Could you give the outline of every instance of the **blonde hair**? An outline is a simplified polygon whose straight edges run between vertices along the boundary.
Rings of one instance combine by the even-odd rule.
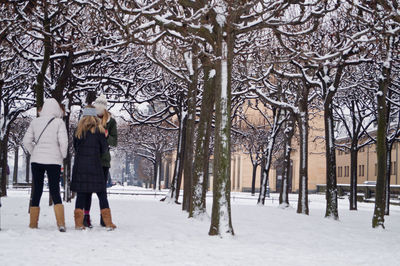
[[[78,124],[78,126],[75,135],[78,139],[82,139],[82,138],[86,137],[86,134],[89,130],[93,135],[97,130],[101,133],[105,133],[105,130],[101,123],[100,119],[94,116],[85,116],[83,117],[82,117]]]
[[[106,128],[107,123],[111,115],[105,108],[103,115],[101,119],[101,123],[104,128]]]

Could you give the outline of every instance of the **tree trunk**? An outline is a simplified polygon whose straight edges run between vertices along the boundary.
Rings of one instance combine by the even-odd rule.
[[[43,5],[44,17],[42,24],[43,24],[44,31],[49,34],[44,34],[43,44],[44,48],[44,54],[41,69],[37,75],[34,90],[36,94],[36,102],[37,108],[41,108],[43,106],[44,100],[44,82],[46,73],[50,62],[51,48],[51,38],[50,34],[51,30],[50,25],[51,21],[49,17],[48,18],[47,2],[45,1]]]
[[[337,189],[336,164],[336,158],[334,140],[334,124],[332,108],[332,104],[331,100],[326,100],[324,107],[324,119],[325,129],[326,165],[326,211],[325,216],[337,220],[339,219],[338,212]]]
[[[159,167],[157,160],[155,160],[153,164],[153,190],[156,190],[157,189],[158,173],[159,172],[158,169],[158,165]]]
[[[252,174],[252,182],[251,195],[254,196],[255,194],[255,187],[256,179],[256,175],[258,164],[256,163],[251,166],[253,167]]]
[[[281,186],[279,200],[280,206],[284,207],[288,207],[289,205],[289,180],[291,172],[291,153],[292,149],[291,147],[291,143],[294,133],[294,122],[292,116],[290,116],[290,117],[286,123],[286,126],[284,132],[284,139],[285,147],[284,154],[283,159],[284,157],[284,163],[283,161],[284,167],[282,177],[282,184]]]
[[[300,136],[300,158],[299,179],[299,192],[297,212],[298,213],[309,215],[308,198],[308,118],[307,103],[304,102],[300,104],[301,109],[301,113],[298,117],[299,130]]]
[[[231,103],[231,76],[234,45],[233,34],[224,32],[227,36],[223,36],[223,30],[219,28],[217,36],[216,55],[221,59],[216,61],[216,96],[215,103],[216,107],[215,114],[215,142],[214,165],[213,200],[211,220],[209,235],[217,235],[228,234],[233,235],[234,231],[232,225],[230,196],[231,182],[230,178],[231,168]]]
[[[5,133],[2,140],[1,139],[0,150],[0,162],[1,172],[0,193],[1,191],[0,196],[1,197],[7,196],[7,167],[8,163],[7,159],[8,155],[8,151],[7,147],[8,143],[8,133]]]
[[[275,109],[274,112],[274,118],[273,127],[270,132],[270,136],[268,138],[267,143],[267,147],[264,154],[265,162],[264,168],[260,168],[263,173],[261,183],[260,192],[258,200],[258,204],[260,204],[264,205],[265,203],[265,199],[267,194],[270,168],[272,163],[272,155],[276,139],[277,134],[279,130],[279,125],[278,125],[280,117],[281,111],[280,109]]]
[[[156,158],[154,164],[154,190],[157,190],[157,185],[158,187],[158,189],[161,190],[161,176],[162,160],[162,156],[160,152],[156,152]]]
[[[25,179],[26,183],[29,184],[30,180],[30,157],[31,157],[29,153],[24,154],[26,155],[26,163],[25,174],[26,172]]]
[[[179,125],[178,143],[177,152],[174,169],[173,176],[170,189],[166,197],[161,201],[165,201],[171,202],[173,199],[178,205],[179,201],[179,195],[182,177],[183,169],[185,139],[186,129],[187,113],[183,109],[183,105],[181,108],[181,117]]]
[[[19,165],[18,167],[19,161],[19,146],[16,146],[14,152],[14,164],[13,181],[13,185],[17,184],[18,182],[18,173]]]
[[[70,187],[72,172],[72,156],[70,151],[71,149],[70,144],[71,146],[71,142],[69,142],[69,145],[66,158],[64,161],[64,170],[63,174],[64,180],[64,200],[70,203],[74,195],[71,190]],[[69,131],[70,125],[70,114],[69,112],[65,118],[65,122],[69,140],[70,138],[70,129]],[[69,104],[71,101],[71,99],[69,99]],[[68,109],[70,109],[70,106],[68,106]]]
[[[272,156],[272,152],[275,140],[275,138],[271,137],[268,138],[268,143],[267,148],[263,156],[264,156],[264,164],[262,168],[261,169],[262,174],[261,175],[262,179],[261,180],[260,191],[258,200],[258,204],[262,204],[263,205],[265,204],[265,200],[267,193],[267,189],[269,177],[269,173],[271,165]]]
[[[190,216],[190,210],[192,209],[193,199],[192,194],[193,186],[192,188],[193,178],[194,140],[195,132],[196,110],[197,93],[198,79],[198,65],[197,50],[195,45],[193,45],[193,51],[185,53],[185,56],[190,74],[191,82],[188,87],[187,104],[188,112],[188,116],[186,128],[186,136],[184,170],[184,192],[183,199],[182,210],[189,212],[189,218]]]
[[[193,202],[189,217],[196,217],[205,213],[206,211],[206,201],[205,203],[207,189],[208,179],[209,155],[209,147],[211,132],[210,121],[212,120],[214,103],[213,96],[213,78],[210,78],[210,72],[212,69],[209,62],[203,60],[204,78],[204,87],[200,117],[196,141],[196,148],[194,156],[193,187]]]
[[[39,109],[43,106],[44,102],[44,82],[46,73],[50,62],[51,50],[51,40],[50,35],[51,29],[50,25],[51,21],[48,16],[47,1],[44,1],[43,4],[44,17],[43,22],[43,27],[45,32],[44,37],[43,43],[44,47],[44,55],[42,64],[41,69],[37,75],[34,90],[36,94],[36,98],[37,114],[39,114]],[[32,202],[32,197],[34,189],[34,182],[32,182],[31,191],[31,195],[29,205],[30,207]]]
[[[211,115],[207,116],[206,133],[206,134],[204,146],[205,147],[203,165],[204,180],[202,186],[202,196],[201,198],[203,206],[206,206],[206,199],[207,193],[209,189],[210,163],[210,157],[212,153],[212,147],[210,147],[211,140],[213,129],[212,127],[213,117],[214,116]],[[215,101],[215,92],[214,87],[215,89],[216,83],[215,78],[213,78],[211,84],[211,86],[213,89],[211,93],[210,102],[212,102],[213,103],[211,107],[210,113],[213,113],[214,109]]]
[[[386,158],[386,165],[387,173],[386,171],[385,190],[385,215],[389,215],[390,213],[390,185],[391,173],[392,175],[390,168],[391,170],[391,153],[393,145],[394,142],[391,142],[387,144]]]
[[[352,210],[357,210],[357,177],[358,173],[357,171],[358,157],[358,153],[357,144],[358,146],[357,139],[355,142],[354,139],[351,146],[350,157],[350,194],[349,201],[350,205],[349,209]]]
[[[379,80],[379,83],[377,97],[378,121],[376,141],[377,167],[377,179],[376,183],[375,204],[374,212],[372,222],[372,228],[380,227],[384,228],[385,199],[385,186],[387,173],[385,172],[389,169],[386,169],[387,165],[387,146],[386,144],[387,140],[386,136],[387,128],[387,106],[386,99],[387,91],[389,86],[390,70],[390,65],[385,62],[382,67],[382,76]]]

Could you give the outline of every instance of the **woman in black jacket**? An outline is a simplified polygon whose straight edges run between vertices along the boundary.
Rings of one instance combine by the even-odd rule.
[[[111,230],[117,227],[112,223],[111,214],[107,198],[106,187],[106,178],[103,171],[101,157],[104,153],[108,152],[108,145],[105,135],[105,131],[97,117],[96,110],[90,107],[84,109],[81,120],[79,122],[74,138],[75,157],[72,177],[71,190],[77,192],[76,207],[74,214],[75,220],[75,228],[80,230],[85,228],[83,225],[84,213],[84,209],[86,202],[91,196],[94,191],[99,198],[101,214],[107,229]]]

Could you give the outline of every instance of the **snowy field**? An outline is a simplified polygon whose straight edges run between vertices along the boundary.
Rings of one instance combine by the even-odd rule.
[[[374,265],[399,265],[400,255],[398,249],[400,242],[400,207],[392,206],[391,216],[386,218],[386,230],[375,230],[371,228],[373,204],[360,204],[357,212],[348,212],[348,201],[344,199],[340,200],[340,222],[323,218],[325,205],[323,195],[310,195],[310,216],[296,214],[294,207],[284,210],[278,208],[277,195],[273,193],[274,201],[268,201],[265,207],[255,206],[256,199],[246,194],[236,193],[232,205],[233,224],[236,236],[227,238],[211,237],[207,235],[210,223],[207,219],[200,221],[187,219],[180,206],[159,202],[160,196],[110,195],[110,202],[114,223],[118,226],[117,230],[109,233],[98,226],[99,203],[94,195],[93,199],[92,218],[95,228],[81,232],[73,230],[73,204],[66,204],[66,213],[67,233],[61,233],[56,230],[53,209],[47,206],[48,194],[44,194],[41,205],[41,213],[38,230],[28,229],[28,191],[16,191],[10,190],[8,198],[2,198],[0,242],[0,266],[17,265],[184,265]],[[291,195],[291,199],[295,200],[297,195]]]

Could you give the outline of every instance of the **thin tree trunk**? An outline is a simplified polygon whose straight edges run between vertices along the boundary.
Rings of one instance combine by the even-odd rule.
[[[162,164],[162,156],[160,153],[159,166],[159,172],[158,187],[159,191],[161,191],[161,184],[163,171]]]
[[[212,151],[212,147],[210,147],[211,140],[212,134],[212,126],[213,118],[212,114],[214,110],[215,98],[215,92],[214,87],[215,89],[216,83],[215,78],[213,78],[211,84],[211,86],[213,89],[211,93],[210,102],[212,102],[213,103],[211,107],[210,114],[207,118],[206,130],[205,143],[204,142],[205,151],[203,163],[203,167],[204,179],[202,186],[202,195],[201,200],[204,207],[206,206],[206,198],[209,187],[210,158]]]
[[[29,153],[24,154],[26,155],[26,163],[25,174],[26,172],[25,179],[26,183],[29,184],[30,180],[30,157],[31,157]]]
[[[258,164],[256,163],[254,164],[252,164],[252,169],[253,167],[252,174],[252,180],[251,195],[254,196],[255,194],[255,187],[256,179],[256,175]]]
[[[291,172],[291,153],[292,149],[291,147],[291,143],[294,133],[294,122],[292,117],[290,117],[286,123],[286,127],[284,131],[284,139],[285,147],[284,154],[283,159],[284,157],[284,163],[283,161],[284,167],[282,177],[282,183],[280,191],[280,195],[279,200],[280,206],[284,207],[288,207],[289,205],[289,180]]]
[[[209,148],[211,128],[208,126],[213,114],[213,107],[214,103],[213,98],[213,91],[212,82],[213,78],[210,78],[210,72],[212,68],[208,64],[204,65],[205,62],[203,60],[204,78],[204,87],[200,117],[196,141],[196,148],[194,156],[193,187],[192,199],[193,203],[190,212],[189,217],[196,217],[205,213],[206,211],[206,207],[204,187],[208,180],[208,176],[209,158]]]
[[[357,147],[358,143],[353,141],[352,146],[351,144],[350,159],[350,193],[349,202],[350,204],[349,209],[352,210],[357,210],[357,179],[358,171],[357,173],[358,155],[358,151],[356,147]]]
[[[351,100],[351,107],[350,111],[352,119],[352,140],[350,154],[350,186],[349,209],[352,210],[357,210],[357,178],[358,172],[357,174],[358,158],[358,148],[359,138],[358,140],[360,125],[357,125],[357,121],[355,109],[355,100]]]
[[[7,145],[8,143],[8,137],[9,133],[5,133],[2,140],[1,139],[0,150],[0,161],[1,173],[0,192],[1,190],[0,197],[8,196],[7,195],[7,171],[8,159],[7,161],[8,153]]]
[[[378,118],[377,134],[376,138],[377,168],[377,179],[376,183],[375,204],[374,212],[372,222],[372,228],[380,227],[384,228],[385,199],[385,186],[387,173],[385,172],[389,169],[386,169],[387,165],[387,140],[386,136],[387,128],[387,109],[386,96],[390,81],[390,60],[391,56],[388,56],[389,63],[385,62],[382,67],[382,78],[379,79],[379,83],[377,97],[377,108]]]
[[[64,180],[64,200],[70,203],[72,199],[74,194],[71,192],[70,185],[71,177],[72,161],[72,157],[70,152],[71,148],[70,146],[71,144],[69,141],[69,145],[66,158],[64,161],[64,174],[63,172]],[[65,122],[67,130],[68,135],[68,139],[70,139],[70,129],[69,131],[70,125],[70,113],[67,113],[67,115],[65,118]],[[71,101],[71,99],[69,99],[69,104]],[[70,109],[70,106],[68,106],[68,109]]]
[[[158,173],[158,163],[156,159],[153,164],[153,190],[156,190],[157,189]]]
[[[50,25],[51,22],[48,16],[47,1],[44,1],[43,4],[44,17],[43,22],[43,26],[45,34],[44,35],[44,39],[43,43],[44,47],[44,55],[42,64],[41,69],[36,78],[36,82],[34,88],[36,95],[36,100],[37,114],[39,114],[39,109],[43,106],[44,102],[44,82],[46,73],[50,62],[51,50],[51,39],[50,34],[51,30]],[[34,182],[32,182],[31,191],[31,196],[30,198],[29,207],[31,206],[33,193],[34,189]]]
[[[17,184],[18,182],[18,176],[19,160],[19,146],[16,146],[14,152],[14,164],[13,181],[13,185]]]
[[[385,190],[385,215],[389,215],[390,213],[390,187],[391,173],[392,175],[390,168],[391,170],[391,153],[393,145],[394,142],[391,142],[387,144],[387,148],[386,155],[387,153],[386,165],[387,173],[386,171]]]
[[[184,163],[186,159],[186,153],[185,155],[186,149],[185,147],[186,143],[186,131],[187,115],[186,118],[183,122],[183,128],[184,126],[182,133],[182,142],[179,161],[180,161],[179,167],[177,170],[176,182],[175,193],[175,202],[178,203],[179,201],[180,192],[183,175]]]
[[[166,201],[170,202],[173,200],[178,204],[182,175],[183,170],[184,152],[186,128],[187,114],[183,109],[183,106],[181,106],[181,117],[179,125],[178,144],[177,148],[177,152],[174,169],[173,175],[170,188],[168,193],[165,198],[160,201]]]
[[[270,135],[268,138],[267,143],[267,147],[264,154],[265,162],[264,168],[261,169],[263,172],[261,183],[260,192],[258,200],[258,204],[260,204],[264,205],[265,203],[265,199],[267,195],[270,168],[272,163],[272,155],[276,139],[277,134],[279,130],[279,121],[281,114],[281,110],[279,109],[275,109],[274,112],[274,118],[273,127],[271,130]]]
[[[338,212],[337,189],[336,164],[336,154],[334,142],[334,122],[332,108],[332,100],[326,100],[324,107],[324,120],[325,128],[326,166],[326,211],[325,216],[337,220],[339,219]]]
[[[297,212],[298,213],[309,215],[308,198],[308,120],[307,103],[301,103],[302,107],[301,113],[298,117],[299,130],[300,136],[300,157],[299,180],[299,192]]]
[[[192,186],[193,182],[193,176],[194,142],[195,132],[196,110],[197,91],[198,81],[198,62],[196,45],[193,45],[193,51],[185,53],[185,56],[189,70],[190,74],[191,82],[188,87],[188,105],[187,103],[188,111],[188,116],[186,128],[186,136],[184,170],[184,192],[183,199],[182,210],[189,212],[189,216],[191,216],[190,212],[192,208],[193,202],[193,196],[192,198],[193,188]]]
[[[224,39],[222,29],[218,29],[217,40],[216,53],[220,59],[216,61],[216,97],[215,101],[216,107],[215,114],[215,142],[214,165],[213,198],[211,221],[209,235],[234,234],[232,223],[231,214],[230,192],[231,186],[230,174],[231,172],[231,78],[234,43],[232,33],[226,35],[227,40]]]

